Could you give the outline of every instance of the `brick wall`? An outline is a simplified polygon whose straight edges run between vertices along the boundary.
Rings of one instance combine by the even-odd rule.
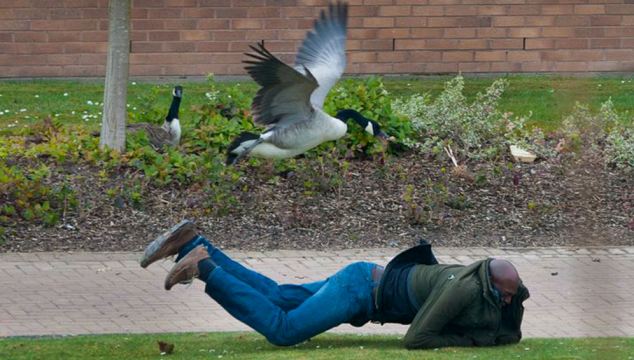
[[[346,72],[353,74],[380,73],[530,72],[634,71],[634,0],[351,0],[348,43],[349,65]],[[228,74],[244,74],[241,62],[248,45],[264,39],[267,47],[287,61],[292,61],[294,52],[326,1],[322,0],[132,0],[131,75],[138,76]],[[107,42],[107,0],[0,0],[0,77],[104,76]]]

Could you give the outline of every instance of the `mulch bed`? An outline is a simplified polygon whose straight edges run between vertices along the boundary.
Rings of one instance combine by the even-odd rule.
[[[65,214],[62,224],[52,227],[23,223],[8,227],[0,252],[60,251],[139,251],[158,234],[183,218],[193,219],[205,235],[222,248],[250,250],[291,249],[328,249],[378,247],[407,247],[423,237],[437,246],[471,247],[596,246],[634,245],[634,177],[632,173],[606,167],[597,156],[585,154],[582,158],[564,154],[555,159],[528,164],[472,164],[467,175],[456,175],[450,163],[440,163],[411,153],[398,157],[391,157],[384,161],[352,160],[346,173],[334,173],[342,183],[338,186],[329,186],[330,172],[321,173],[317,167],[311,174],[291,174],[277,178],[270,167],[244,168],[245,174],[233,193],[237,201],[225,213],[208,206],[209,193],[202,187],[166,188],[145,187],[140,205],[132,205],[129,200],[108,196],[105,190],[121,179],[100,180],[97,169],[68,165],[64,171],[79,174],[72,184],[80,203],[78,208]]]

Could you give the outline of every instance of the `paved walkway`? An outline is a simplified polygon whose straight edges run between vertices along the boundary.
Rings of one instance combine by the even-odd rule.
[[[179,286],[168,292],[163,290],[163,281],[170,262],[156,263],[146,270],[140,268],[137,262],[139,253],[37,253],[33,254],[0,254],[0,337],[28,335],[53,335],[115,333],[226,331],[249,330],[245,326],[232,318],[203,292],[202,283],[197,281],[191,287]],[[532,295],[527,302],[523,328],[525,337],[634,336],[634,246],[602,249],[564,249],[560,248],[507,250],[480,248],[461,249],[435,248],[440,262],[466,264],[489,256],[506,258],[515,263]],[[249,252],[227,252],[233,257],[281,282],[305,282],[323,278],[339,269],[342,265],[358,260],[367,260],[385,264],[399,250],[390,248],[327,252],[305,251]],[[405,326],[369,324],[360,329],[342,325],[333,332],[405,333]]]

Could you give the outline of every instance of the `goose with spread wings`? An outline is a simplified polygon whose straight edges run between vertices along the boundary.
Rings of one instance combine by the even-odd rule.
[[[327,11],[322,11],[312,31],[308,32],[298,52],[294,67],[285,64],[269,52],[262,42],[250,48],[255,52],[245,54],[250,57],[245,68],[254,80],[261,86],[253,100],[252,109],[254,123],[265,126],[266,130],[261,134],[242,132],[230,145],[227,151],[227,164],[234,164],[247,155],[272,159],[290,158],[303,153],[324,142],[339,139],[347,133],[347,121],[353,119],[369,133],[378,137],[386,138],[378,123],[365,117],[355,110],[349,109],[339,110],[334,118],[322,110],[323,103],[329,91],[343,74],[346,64],[345,48],[347,27],[347,3],[330,4]]]

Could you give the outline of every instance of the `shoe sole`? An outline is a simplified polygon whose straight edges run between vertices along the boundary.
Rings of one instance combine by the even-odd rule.
[[[183,220],[152,241],[146,248],[140,262],[141,267],[145,268],[154,262],[159,260],[176,254],[166,250],[167,245],[172,241],[179,239],[179,234],[184,231],[195,229],[195,225],[189,220]],[[188,239],[178,246],[174,246],[174,249],[177,249],[191,239]]]
[[[171,288],[177,284],[190,284],[197,275],[198,277],[198,262],[202,260],[210,257],[203,245],[199,245],[190,252],[182,259],[177,263],[173,267],[166,276],[164,284],[164,288],[169,291]],[[180,280],[175,280],[180,277],[184,278]],[[186,275],[181,276],[184,272]],[[194,267],[194,269],[190,268]]]

